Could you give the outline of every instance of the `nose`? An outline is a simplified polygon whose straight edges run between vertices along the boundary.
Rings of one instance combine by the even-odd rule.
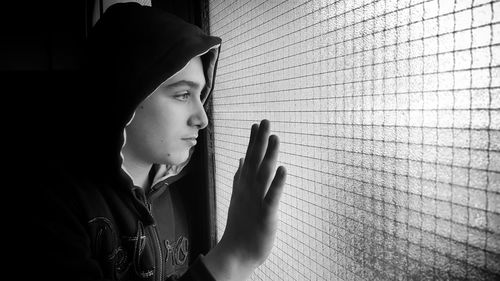
[[[198,127],[199,130],[204,129],[208,124],[208,118],[204,108],[202,102],[198,100],[198,101],[193,104],[193,111],[189,119],[188,118],[188,123],[190,126],[194,126]]]

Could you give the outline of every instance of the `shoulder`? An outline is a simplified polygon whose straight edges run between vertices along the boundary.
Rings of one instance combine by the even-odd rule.
[[[24,196],[23,210],[28,213],[33,217],[43,221],[53,221],[60,220],[67,222],[70,220],[84,223],[91,219],[94,213],[101,214],[100,210],[107,209],[107,203],[104,195],[103,190],[111,188],[105,184],[97,183],[84,178],[78,178],[69,174],[59,173],[50,174],[50,179],[47,177],[40,177],[35,181],[30,182],[26,187],[26,192]]]

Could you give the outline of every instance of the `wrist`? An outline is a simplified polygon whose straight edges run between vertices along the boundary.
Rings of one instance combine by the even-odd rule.
[[[203,260],[207,268],[217,281],[246,280],[252,273],[259,264],[253,262],[237,251],[233,248],[229,247],[222,239],[204,258]]]

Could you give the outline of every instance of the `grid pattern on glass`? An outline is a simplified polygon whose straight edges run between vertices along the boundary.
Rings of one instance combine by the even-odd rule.
[[[282,144],[279,165],[285,165],[289,173],[286,190],[280,206],[280,227],[271,257],[251,276],[253,280],[500,280],[500,3],[496,1],[448,0],[264,1],[210,1],[211,34],[222,37],[223,43],[213,101],[214,112],[217,225],[219,239],[223,233],[232,186],[232,179],[240,157],[244,157],[251,124],[265,118],[271,120],[272,131],[279,135]]]

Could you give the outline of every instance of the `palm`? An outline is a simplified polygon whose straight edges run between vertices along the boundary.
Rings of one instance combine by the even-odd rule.
[[[250,261],[258,265],[264,261],[271,251],[275,236],[278,222],[277,215],[279,201],[285,181],[286,171],[282,166],[274,174],[279,150],[279,138],[274,135],[269,136],[269,121],[263,120],[260,125],[253,124],[250,139],[244,163],[240,159],[240,166],[234,178],[233,192],[229,209],[226,230],[222,238],[224,242],[233,245],[233,249]]]

